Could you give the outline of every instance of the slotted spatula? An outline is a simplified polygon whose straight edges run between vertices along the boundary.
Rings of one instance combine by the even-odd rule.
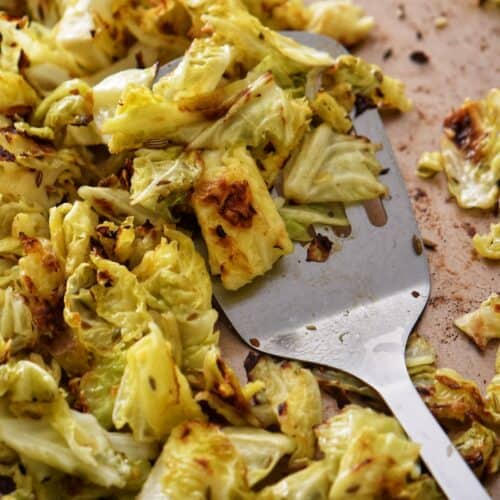
[[[219,304],[240,336],[250,345],[263,353],[336,368],[356,376],[378,391],[412,440],[422,445],[421,456],[446,495],[453,500],[483,500],[489,496],[426,407],[413,385],[406,369],[404,353],[408,337],[425,306],[430,293],[430,281],[427,261],[419,248],[420,236],[407,193],[382,122],[376,110],[368,110],[354,120],[355,131],[384,146],[378,157],[384,168],[389,169],[383,180],[390,190],[390,199],[383,200],[388,222],[382,227],[372,226],[362,205],[348,207],[347,211],[352,229],[352,237],[343,240],[341,251],[335,253],[324,263],[306,262],[304,247],[297,245],[294,253],[281,259],[270,272],[237,292],[226,291],[218,282],[214,282],[214,293]],[[328,52],[334,57],[347,53],[345,49],[330,38],[301,32],[283,32],[288,36],[303,44]],[[179,61],[174,61],[160,70],[160,76],[172,70]]]

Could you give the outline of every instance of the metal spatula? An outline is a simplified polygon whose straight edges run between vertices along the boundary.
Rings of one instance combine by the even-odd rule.
[[[217,300],[239,335],[248,343],[263,353],[341,369],[359,378],[377,390],[403,426],[410,438],[423,446],[420,454],[444,492],[450,499],[478,500],[490,498],[420,398],[408,375],[404,355],[406,342],[429,297],[430,281],[427,261],[418,246],[420,239],[416,221],[384,127],[377,111],[369,109],[354,120],[356,132],[384,146],[378,157],[384,168],[389,169],[383,180],[390,190],[391,198],[383,201],[388,221],[383,227],[376,227],[370,223],[362,205],[347,207],[353,237],[343,240],[343,248],[324,263],[306,262],[304,247],[297,245],[294,253],[280,260],[270,272],[237,292],[226,292],[218,282],[214,282],[214,292]],[[342,46],[326,37],[301,32],[285,32],[284,34],[306,45],[329,52],[334,58],[346,52]],[[172,70],[179,61],[175,61],[160,70],[161,75]]]

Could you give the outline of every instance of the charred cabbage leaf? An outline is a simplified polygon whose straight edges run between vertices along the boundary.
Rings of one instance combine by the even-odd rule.
[[[256,364],[248,374],[250,381],[262,380],[265,384],[264,394],[266,399],[272,407],[282,432],[286,435],[293,437],[296,441],[297,447],[291,458],[291,463],[295,465],[307,464],[309,460],[314,457],[316,449],[315,438],[313,428],[322,421],[322,403],[318,383],[310,371],[301,367],[298,363],[290,361],[275,361],[268,357],[261,357]]]
[[[213,347],[205,355],[203,371],[204,389],[196,395],[196,400],[202,404],[209,407],[213,413],[217,414],[232,425],[241,426],[251,425],[257,427],[261,426],[261,421],[252,413],[252,399],[255,394],[263,389],[264,384],[260,382],[252,382],[242,387],[236,375],[232,369],[222,358],[218,349]]]
[[[335,96],[350,110],[358,95],[381,108],[388,108],[403,111],[408,111],[412,105],[411,101],[406,97],[404,84],[398,80],[383,74],[382,70],[376,65],[370,64],[359,58],[352,55],[342,55],[335,60],[335,64],[326,71],[323,80],[324,85],[328,92]]]
[[[268,184],[272,185],[277,175],[287,159],[299,143],[307,128],[310,116],[310,110],[304,99],[295,99],[275,83],[272,73],[265,73],[249,85],[234,104],[223,117],[208,127],[190,143],[190,148],[201,149],[221,150],[239,146],[244,146],[251,150],[252,154],[256,159],[262,175]]]
[[[154,224],[160,223],[161,219],[160,215],[146,208],[132,204],[128,190],[112,187],[96,187],[85,185],[78,189],[78,194],[81,198],[89,203],[96,212],[106,218],[116,222],[121,222],[129,216],[133,216],[134,220],[139,224],[144,224],[149,221]]]
[[[244,461],[231,441],[217,426],[207,423],[192,421],[180,425],[173,430],[168,439],[162,452],[145,483],[137,500],[183,498],[204,498],[208,493],[212,499],[219,500],[230,498],[239,498],[243,499],[252,498],[253,494],[249,491],[246,466]]]
[[[224,42],[232,44],[239,53],[239,57],[246,65],[251,66],[269,55],[276,59],[282,59],[290,69],[302,70],[316,66],[325,67],[331,65],[333,61],[328,54],[299,44],[293,40],[266,27],[255,17],[250,14],[243,4],[236,0],[223,0],[216,2],[188,0],[184,2],[189,7],[196,28],[201,30],[203,26],[210,26]]]
[[[454,370],[447,368],[441,368],[426,373],[422,373],[414,377],[413,381],[424,401],[435,416],[442,422],[463,422],[468,423],[474,420],[490,425],[494,424],[499,421],[499,415],[488,406],[477,385],[472,381],[464,378]]]
[[[456,437],[453,441],[458,450],[479,478],[484,474],[484,472],[491,468],[496,468],[497,466],[494,462],[498,460],[494,455],[497,445],[497,436],[495,432],[477,422],[473,422],[471,427]]]
[[[221,276],[222,282],[227,289],[234,290],[239,288],[270,269],[278,258],[292,251],[292,245],[285,228],[283,221],[279,215],[255,163],[243,146],[226,152],[212,151],[203,153],[204,169],[196,184],[192,199],[193,206],[208,249],[210,267],[212,274]]]
[[[466,100],[462,106],[447,117],[444,122],[444,135],[442,139],[440,157],[435,152],[432,156],[427,156],[427,160],[434,160],[425,162],[420,170],[426,173],[426,162],[434,172],[442,165],[448,179],[448,188],[450,192],[456,199],[458,205],[463,208],[471,208],[492,209],[497,202],[499,195],[498,183],[500,179],[500,89],[492,89],[484,100],[474,101]]]
[[[496,338],[500,338],[500,296],[494,293],[486,300],[482,303],[478,309],[466,314],[455,320],[454,324],[467,335],[481,348],[485,348],[490,339]]]
[[[50,144],[27,135],[12,127],[0,129],[0,190],[0,194],[23,198],[46,208],[61,202],[63,198],[70,199],[75,197],[77,188],[83,180],[83,173],[91,169],[89,160],[75,149],[63,148],[57,149]]]
[[[374,498],[380,495],[396,498],[410,480],[419,478],[420,472],[418,465],[419,446],[409,441],[396,420],[368,409],[355,406],[348,406],[338,415],[331,418],[317,429],[319,446],[336,469],[335,479],[330,490],[330,498],[348,498],[350,492],[355,491],[360,498]]]

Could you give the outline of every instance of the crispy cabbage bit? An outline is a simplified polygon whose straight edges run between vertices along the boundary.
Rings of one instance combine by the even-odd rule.
[[[500,416],[489,408],[478,387],[473,381],[464,378],[454,370],[446,368],[441,368],[429,373],[424,373],[412,378],[418,391],[433,414],[441,421],[448,422],[452,421],[466,423],[472,420],[477,420],[489,425],[499,421]]]
[[[309,5],[310,19],[307,25],[307,30],[316,33],[327,35],[335,39],[344,45],[349,46],[355,45],[366,38],[374,26],[374,19],[366,14],[363,8],[352,4],[350,0],[322,0]]]
[[[340,413],[318,427],[316,431],[320,448],[331,462],[335,476],[330,492],[330,498],[348,498],[350,492],[355,491],[360,498],[375,498],[382,495],[397,499],[399,494],[412,479],[417,479],[420,475],[420,469],[418,465],[419,445],[409,441],[395,418],[376,413],[372,410],[352,405],[347,407]]]
[[[492,89],[484,100],[475,101],[467,100],[462,106],[447,117],[444,122],[444,134],[441,144],[441,153],[445,172],[448,178],[448,187],[450,192],[456,199],[459,206],[463,208],[473,208],[492,209],[499,198],[500,162],[500,89]]]
[[[172,431],[162,452],[145,483],[137,500],[148,500],[154,498],[160,500],[165,500],[175,498],[203,498],[207,495],[214,500],[223,500],[230,498],[248,499],[253,497],[248,485],[246,464],[231,441],[218,427],[212,424],[192,421],[180,425]]]
[[[65,285],[64,270],[53,250],[51,243],[46,240],[20,235],[25,255],[19,261],[21,293],[31,313],[33,324],[40,334],[51,336],[61,333],[64,329],[61,314],[62,299]]]
[[[310,371],[301,367],[298,363],[290,361],[275,361],[268,357],[261,357],[248,374],[249,380],[253,381],[262,380],[265,384],[264,394],[267,400],[271,405],[283,433],[292,437],[296,440],[297,447],[290,460],[291,465],[299,467],[306,464],[314,457],[316,446],[313,428],[322,421],[322,403],[318,383]]]
[[[346,216],[344,206],[336,203],[322,204],[286,205],[284,198],[275,198],[274,200],[279,212],[285,223],[286,228],[291,240],[304,242],[313,240],[311,226],[315,224],[345,227],[349,226],[349,222]]]
[[[497,436],[494,431],[485,427],[477,422],[473,422],[471,427],[456,437],[453,442],[465,460],[478,477],[482,477],[484,473],[494,466],[493,461],[495,460],[494,453],[497,446]]]
[[[319,91],[310,103],[310,105],[315,114],[321,118],[326,123],[336,132],[346,134],[352,130],[353,126],[347,110],[331,95],[325,91]]]
[[[500,338],[500,296],[494,293],[486,300],[482,303],[478,309],[466,314],[455,320],[454,324],[462,331],[470,337],[480,348],[485,349],[490,339],[496,338]]]
[[[128,349],[126,356],[126,367],[116,397],[113,410],[113,422],[116,428],[120,429],[127,425],[131,428],[135,439],[139,442],[156,441],[163,440],[175,426],[189,419],[202,419],[201,410],[194,400],[187,380],[175,363],[170,344],[156,324],[150,322],[149,327],[150,332]]]
[[[245,148],[241,147],[226,152],[212,151],[203,153],[204,168],[201,176],[196,184],[192,199],[192,203],[208,249],[211,272],[216,275],[220,274],[224,287],[231,290],[238,289],[269,270],[278,258],[291,252],[293,248],[283,222],[276,209],[263,180],[254,161]]]
[[[417,170],[417,174],[422,178],[427,179],[431,178],[439,172],[443,171],[443,155],[439,152],[424,152],[420,158],[418,163]]]
[[[245,462],[247,469],[248,485],[252,487],[271,473],[278,462],[284,456],[289,455],[294,451],[296,447],[294,439],[283,434],[270,432],[260,429],[244,427],[227,427],[222,430],[235,447]]]
[[[23,76],[13,72],[0,70],[0,114],[11,116],[18,114],[22,115],[30,112],[38,103],[39,99],[36,93],[33,89],[26,81]]]
[[[357,57],[350,55],[342,55],[337,58],[334,65],[325,72],[324,79],[324,85],[327,90],[334,95],[343,96],[341,101],[347,104],[348,108],[354,104],[357,96],[362,96],[366,102],[364,106],[373,104],[381,108],[395,109],[403,112],[411,109],[412,103],[406,96],[404,84],[400,81],[383,74],[382,70],[378,66],[368,63]]]
[[[473,237],[472,243],[474,248],[478,254],[485,258],[495,260],[500,260],[500,223],[495,224],[491,224],[489,233],[481,235],[477,234]]]
[[[237,376],[228,364],[221,357],[218,348],[211,348],[207,353],[205,357],[203,374],[204,378],[204,390],[199,392],[196,396],[196,400],[202,404],[209,407],[214,413],[220,416],[232,425],[241,426],[251,425],[255,427],[261,426],[261,421],[252,413],[252,399],[255,394],[263,389],[264,385],[262,382],[252,382],[243,387],[241,386]]]
[[[134,216],[128,216],[119,224],[106,220],[96,226],[96,240],[93,240],[93,248],[96,248],[102,255],[127,266],[131,270],[142,261],[144,256],[149,250],[153,250],[160,242],[163,234],[163,228],[160,226],[156,226],[147,221],[143,224],[134,224]]]
[[[143,48],[140,52],[144,53],[144,49],[155,50],[157,54],[154,59],[164,63],[182,55],[187,49],[189,42],[187,35],[191,26],[191,20],[182,2],[165,2],[145,1],[135,2],[128,0],[122,0],[113,3],[115,17],[120,18],[130,34],[136,39]],[[138,62],[134,61],[130,66],[132,67]]]
[[[93,120],[93,98],[91,86],[79,79],[73,79],[61,84],[39,104],[34,112],[31,120],[34,125],[38,126],[38,130],[52,130],[51,141],[69,146],[78,145],[94,145],[102,143],[101,138],[96,129]],[[32,129],[26,131],[31,134]]]
[[[374,155],[379,148],[364,138],[338,134],[332,131],[328,125],[323,124],[315,129],[311,130],[304,140],[299,151],[295,154],[287,165],[284,172],[284,193],[286,198],[298,203],[351,202],[373,199],[382,196],[387,193],[387,188],[376,179],[382,168]]]

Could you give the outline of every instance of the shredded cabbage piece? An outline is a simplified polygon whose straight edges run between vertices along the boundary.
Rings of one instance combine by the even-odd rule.
[[[474,248],[478,254],[485,258],[495,260],[500,260],[500,223],[495,224],[491,224],[489,233],[482,235],[477,234],[473,237],[472,242]]]
[[[496,338],[500,338],[500,296],[494,293],[490,297],[481,304],[478,309],[462,316],[456,319],[454,323],[457,327],[471,338],[480,348],[485,349],[490,339]]]

